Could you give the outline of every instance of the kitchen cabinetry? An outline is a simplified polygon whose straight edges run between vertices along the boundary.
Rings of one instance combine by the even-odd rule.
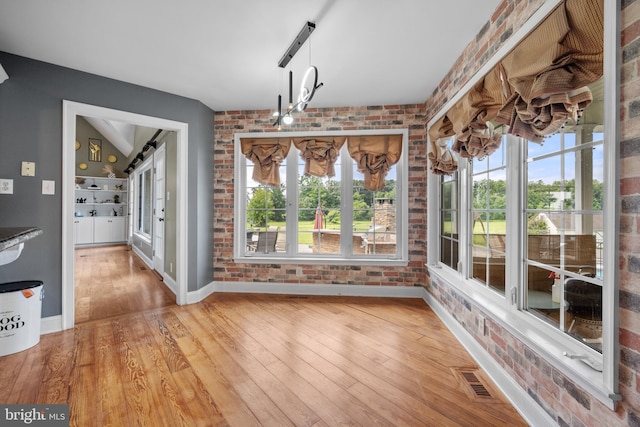
[[[74,217],[74,244],[89,244],[93,243],[94,235],[94,219],[91,217]]]
[[[127,238],[126,234],[128,211],[128,195],[127,186],[128,180],[124,178],[113,178],[82,176],[77,176],[75,195],[76,199],[74,224],[75,238],[75,243],[79,245],[86,244],[97,244],[125,242]]]
[[[100,243],[121,242],[126,240],[125,235],[125,217],[93,217],[94,223],[93,243]]]

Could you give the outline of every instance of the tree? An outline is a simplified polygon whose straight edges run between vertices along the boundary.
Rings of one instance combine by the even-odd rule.
[[[500,212],[491,212],[489,219],[492,220],[503,220],[507,217],[505,213],[506,207],[506,181],[502,180],[493,180],[486,179],[474,182],[473,189],[473,205],[474,209],[483,210],[489,209],[502,211]]]
[[[339,209],[341,205],[340,188],[339,183],[330,179],[325,182],[320,178],[313,176],[301,176],[299,184],[300,193],[299,194],[299,210],[298,219],[302,221],[310,221],[315,219],[316,208],[321,207],[325,216],[331,208],[335,208]]]
[[[534,182],[528,182],[527,203],[528,209],[535,209],[540,210],[549,209],[556,200],[552,193],[555,191],[551,185],[545,183],[541,180]]]
[[[285,216],[284,211],[286,204],[285,198],[281,188],[258,187],[253,189],[248,203],[247,218],[250,223],[253,227],[266,227],[268,221],[274,221],[278,222],[283,221]]]

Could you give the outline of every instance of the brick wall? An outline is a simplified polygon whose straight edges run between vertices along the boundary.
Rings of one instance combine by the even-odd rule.
[[[409,160],[408,197],[410,201],[409,212],[409,263],[407,267],[369,266],[304,265],[302,269],[302,275],[298,277],[296,264],[257,264],[235,263],[233,259],[234,229],[234,155],[234,133],[274,132],[270,111],[229,111],[215,113],[215,139],[214,204],[216,208],[214,215],[214,281],[234,282],[259,282],[264,281],[284,283],[323,284],[348,284],[418,286],[425,284],[427,274],[424,265],[426,257],[426,181],[427,167],[424,105],[393,105],[383,106],[307,109],[290,129],[297,131],[328,131],[382,129],[409,129],[408,156]]]
[[[471,301],[451,287],[434,278],[427,289],[542,408],[563,426],[640,426],[640,148],[640,0],[621,0],[621,86],[620,161],[619,165],[621,202],[619,259],[620,315],[619,339],[620,343],[620,392],[623,399],[615,412],[607,408],[512,335]],[[448,74],[426,103],[429,119],[446,103],[520,25],[539,8],[543,1],[526,1],[504,0],[489,22],[469,45]],[[477,336],[476,320],[480,314],[487,317],[487,336]]]

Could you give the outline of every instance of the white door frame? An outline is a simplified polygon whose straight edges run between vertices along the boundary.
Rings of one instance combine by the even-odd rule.
[[[62,318],[61,329],[69,329],[74,327],[74,246],[73,229],[75,181],[75,156],[76,122],[77,116],[86,116],[126,122],[137,125],[175,131],[177,136],[177,167],[176,258],[176,282],[177,288],[176,303],[182,305],[187,303],[187,256],[188,240],[187,229],[188,207],[187,199],[188,189],[187,177],[188,173],[188,124],[149,116],[64,100],[63,104],[62,149],[63,155],[62,182],[60,186],[62,190]]]
[[[153,267],[160,276],[164,277],[165,246],[165,216],[166,174],[166,155],[165,144],[162,144],[153,154],[153,178],[154,182],[153,201],[153,221],[152,240],[153,252],[152,259]],[[161,161],[162,170],[159,170],[158,163]],[[161,240],[159,244],[158,240]]]

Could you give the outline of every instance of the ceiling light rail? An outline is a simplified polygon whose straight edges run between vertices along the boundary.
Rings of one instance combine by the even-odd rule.
[[[296,37],[294,41],[289,47],[278,63],[279,68],[285,68],[290,61],[295,55],[302,45],[304,44],[316,27],[315,23],[307,21]]]
[[[137,165],[138,161],[142,162],[144,159],[144,154],[152,148],[157,148],[157,143],[156,139],[164,129],[158,129],[156,132],[148,142],[146,142],[142,149],[133,159],[124,171],[128,175],[134,170]]]

